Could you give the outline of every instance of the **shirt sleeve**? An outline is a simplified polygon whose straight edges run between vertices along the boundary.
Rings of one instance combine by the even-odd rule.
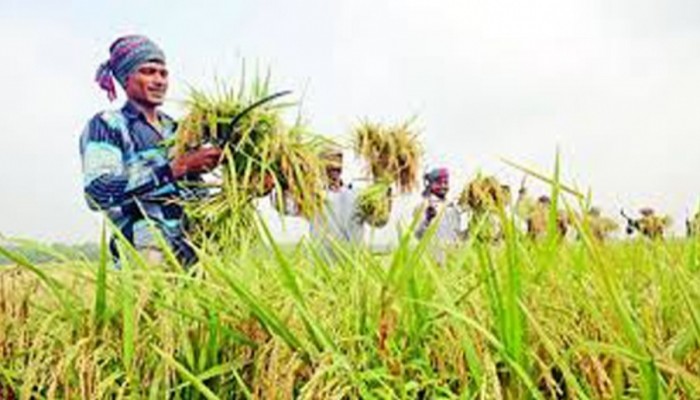
[[[90,121],[81,136],[80,148],[83,174],[83,187],[89,206],[94,209],[105,209],[122,205],[126,200],[143,195],[151,191],[174,181],[170,167],[167,162],[146,164],[138,161],[127,164],[125,158],[127,154],[119,128],[109,126],[102,116],[98,115]]]

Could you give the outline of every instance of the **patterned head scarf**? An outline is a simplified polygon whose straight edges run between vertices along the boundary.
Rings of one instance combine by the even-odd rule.
[[[424,178],[427,184],[431,184],[436,182],[441,179],[445,179],[449,178],[449,172],[447,168],[434,168],[425,174]]]
[[[142,64],[146,62],[153,61],[165,62],[165,56],[162,50],[152,41],[145,36],[137,35],[128,35],[117,39],[110,47],[110,58],[99,67],[95,78],[100,87],[107,92],[110,102],[116,98],[116,92],[113,78],[117,80],[122,87],[125,87],[128,76],[132,73]]]
[[[424,174],[425,188],[423,195],[426,196],[430,193],[430,189],[432,185],[442,179],[449,179],[449,170],[446,168],[435,168]]]

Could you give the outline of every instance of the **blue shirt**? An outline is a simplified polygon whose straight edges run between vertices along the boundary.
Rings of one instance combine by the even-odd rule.
[[[82,162],[84,191],[89,205],[92,209],[104,211],[125,236],[138,249],[158,245],[147,219],[151,220],[182,260],[187,261],[193,257],[193,252],[185,240],[183,228],[183,209],[177,201],[183,197],[183,192],[174,178],[169,164],[168,149],[163,142],[175,135],[176,121],[162,113],[158,113],[161,129],[157,130],[148,122],[142,112],[131,102],[127,102],[119,111],[105,111],[97,114],[89,121],[81,136],[80,147]]]

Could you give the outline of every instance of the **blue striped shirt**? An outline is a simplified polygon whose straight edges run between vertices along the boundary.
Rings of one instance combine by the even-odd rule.
[[[163,142],[173,136],[177,125],[173,119],[159,112],[160,130],[155,129],[135,105],[128,101],[120,110],[100,112],[89,121],[81,136],[80,149],[82,161],[84,190],[89,206],[94,210],[104,211],[125,236],[137,249],[158,246],[148,220],[152,221],[183,261],[188,262],[193,258],[191,247],[185,242],[183,227],[183,209],[176,201],[184,194],[173,177],[169,162],[168,151]]]

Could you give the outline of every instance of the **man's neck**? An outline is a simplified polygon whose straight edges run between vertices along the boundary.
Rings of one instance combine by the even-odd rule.
[[[145,105],[130,98],[130,102],[141,112],[148,123],[155,127],[160,127],[160,121],[158,117],[157,106]]]

